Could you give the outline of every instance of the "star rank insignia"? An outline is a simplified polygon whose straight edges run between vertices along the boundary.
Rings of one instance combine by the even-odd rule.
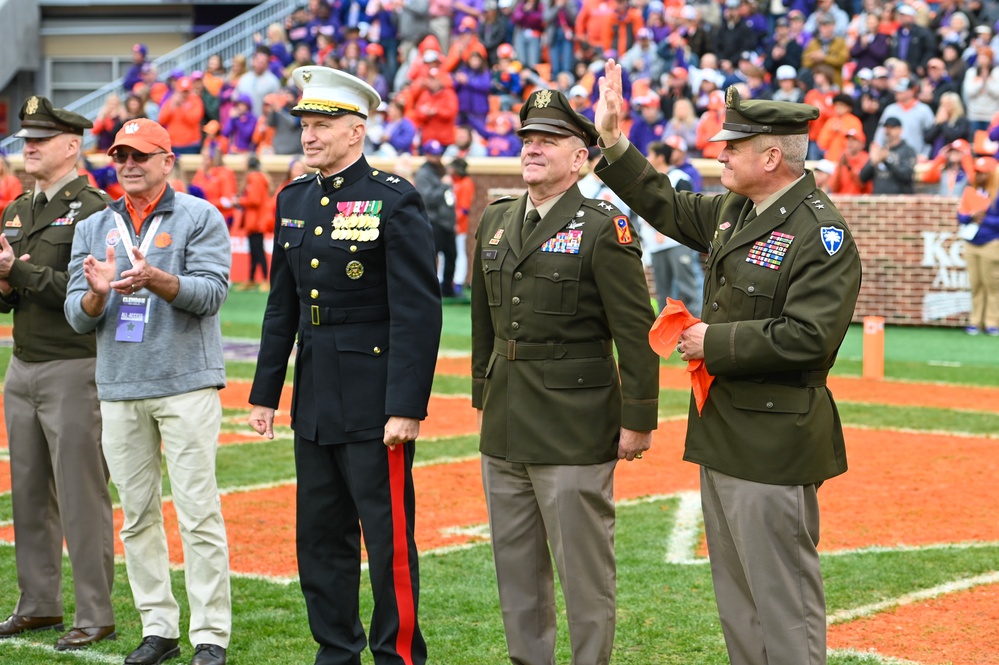
[[[393,176],[388,176],[385,181],[393,184],[396,184],[400,182],[400,178]]]
[[[816,200],[812,202],[815,205],[816,209],[824,209],[824,205],[820,200]]]
[[[598,207],[608,210],[613,210],[613,206],[608,203],[604,201],[601,201],[598,205]]]

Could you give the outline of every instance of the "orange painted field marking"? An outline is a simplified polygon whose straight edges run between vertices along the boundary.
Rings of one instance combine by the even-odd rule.
[[[966,591],[955,593],[830,627],[828,634],[828,647],[835,649],[875,650],[879,655],[910,660],[929,665],[982,665],[999,661],[999,585],[987,585]]]
[[[10,463],[6,461],[0,461],[0,493],[5,492],[9,492],[11,489],[11,484]]]
[[[994,412],[999,401],[999,388],[988,387],[958,386],[865,379],[852,377],[834,377],[829,378],[829,386],[836,400],[902,406],[920,406],[936,408],[972,410]],[[662,366],[660,370],[660,387],[665,389],[686,390],[690,388],[689,378],[683,368]],[[443,357],[438,360],[437,373],[461,376],[470,376],[471,369],[468,357]]]

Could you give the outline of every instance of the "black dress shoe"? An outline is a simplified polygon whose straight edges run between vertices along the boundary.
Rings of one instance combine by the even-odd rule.
[[[55,646],[56,650],[72,650],[81,649],[104,640],[116,640],[117,636],[114,624],[107,626],[74,628],[58,639]]]
[[[165,661],[180,655],[180,650],[177,638],[165,638],[157,636],[148,636],[143,638],[139,647],[126,657],[124,665],[159,665]]]
[[[12,614],[4,622],[0,623],[0,639],[10,638],[31,631],[51,630],[62,631],[65,629],[62,616],[54,617],[34,617]]]
[[[195,652],[190,665],[225,665],[226,661],[226,649],[220,646],[212,644],[198,644],[195,648]]]

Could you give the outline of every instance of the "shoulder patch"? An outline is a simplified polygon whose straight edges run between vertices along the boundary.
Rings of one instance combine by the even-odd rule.
[[[834,225],[820,227],[821,241],[823,246],[830,256],[834,255],[842,247],[846,234],[845,229]]]
[[[614,218],[614,225],[619,244],[628,245],[634,241],[631,232],[628,217],[621,215],[619,215]]]

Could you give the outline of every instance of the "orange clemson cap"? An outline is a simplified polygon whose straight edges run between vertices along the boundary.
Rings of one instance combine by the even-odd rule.
[[[112,155],[119,147],[129,147],[137,151],[145,153],[151,153],[162,150],[168,153],[172,152],[171,142],[167,130],[156,122],[147,118],[137,118],[126,122],[118,132],[113,145],[108,149],[107,154]]]

